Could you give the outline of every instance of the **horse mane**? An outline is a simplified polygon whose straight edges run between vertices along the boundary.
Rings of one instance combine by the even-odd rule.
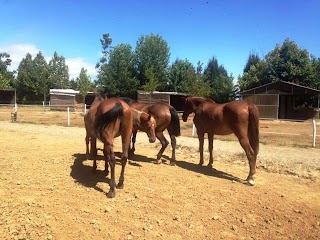
[[[120,99],[127,103],[129,106],[138,101],[132,99],[128,97],[119,97],[119,99]]]
[[[131,108],[131,109],[133,116],[133,125],[140,126],[140,120],[141,114],[144,112],[134,109],[135,108]]]
[[[95,120],[94,127],[95,125],[95,132],[98,138],[101,140],[102,135],[101,134],[102,130],[103,130],[115,120],[120,117],[123,116],[123,107],[121,103],[116,103],[114,107],[108,111],[97,117]]]

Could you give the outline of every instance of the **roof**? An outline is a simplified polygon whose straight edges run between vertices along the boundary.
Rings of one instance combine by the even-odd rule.
[[[187,95],[186,93],[170,92],[164,92],[154,91],[152,92],[151,93],[151,94],[155,94],[155,95],[160,94],[175,95],[181,95],[185,96]],[[138,94],[150,94],[150,93],[151,92],[147,91],[137,90]]]
[[[308,87],[303,86],[295,83],[289,82],[287,82],[279,80],[279,81],[272,82],[261,86],[250,89],[240,92],[240,95],[265,94],[303,94],[314,95],[318,95],[320,94],[320,90],[315,89]]]
[[[80,91],[78,91],[71,89],[50,89],[49,93],[51,94],[49,95],[61,95],[70,96],[74,96],[80,93]]]

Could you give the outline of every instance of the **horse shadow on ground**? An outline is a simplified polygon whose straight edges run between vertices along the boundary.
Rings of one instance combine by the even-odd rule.
[[[107,177],[103,169],[96,169],[95,174],[93,171],[93,160],[89,159],[92,165],[85,165],[84,162],[88,160],[86,154],[81,153],[73,154],[74,160],[73,165],[70,166],[71,170],[70,175],[76,182],[86,187],[95,189],[100,192],[106,192],[98,186],[99,182],[103,183],[107,183],[109,186],[110,180],[110,173]],[[140,162],[150,162],[150,163],[155,161],[155,159],[149,158],[145,156],[139,155],[131,155],[128,159],[128,164],[135,167],[139,167],[143,166],[138,163]],[[116,160],[116,164],[122,166],[120,161],[121,157],[121,152],[115,152]],[[103,161],[103,167],[104,165],[104,156],[97,154],[97,164],[99,161]],[[110,165],[108,170],[110,171]]]
[[[227,180],[237,182],[244,184],[246,184],[246,181],[225,172],[217,170],[218,169],[208,167],[206,166],[200,166],[200,165],[184,161],[176,161],[176,166],[180,167],[187,170],[195,172],[201,174],[209,176]]]
[[[110,180],[106,175],[104,171],[102,170],[97,169],[95,173],[93,173],[93,160],[88,160],[92,162],[91,166],[86,165],[85,166],[84,161],[88,161],[87,160],[86,154],[78,153],[74,154],[73,153],[74,161],[74,162],[72,166],[70,166],[71,170],[70,176],[78,183],[82,185],[87,187],[92,188],[100,192],[104,192],[104,190],[97,186],[97,183],[102,182],[102,183],[106,183],[109,185]],[[103,156],[98,155],[97,158],[97,162],[102,160],[103,162],[104,160]]]

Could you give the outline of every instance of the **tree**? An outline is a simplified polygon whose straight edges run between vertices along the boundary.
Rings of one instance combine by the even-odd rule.
[[[248,71],[238,78],[238,83],[242,91],[250,88],[259,86],[270,82],[279,80],[293,82],[304,86],[317,88],[319,80],[319,74],[317,78],[317,62],[316,58],[312,57],[307,50],[299,48],[295,42],[288,39],[286,39],[282,45],[277,44],[275,48],[266,55],[264,59],[253,65],[251,65]]]
[[[161,91],[167,89],[168,85],[167,70],[170,56],[169,47],[166,41],[159,35],[152,34],[147,36],[142,35],[138,40],[136,45],[135,54],[136,58],[135,59],[135,65],[137,69],[137,77],[140,82],[140,86],[145,85],[148,79],[146,73],[147,69],[151,69],[154,71],[154,75],[159,84],[159,89],[157,89]]]
[[[249,56],[246,64],[243,71],[245,73],[249,71],[251,66],[256,66],[261,60],[259,56],[257,55],[259,54],[254,53],[250,53],[250,55]]]
[[[169,68],[168,75],[168,89],[169,91],[182,92],[186,92],[187,90],[186,85],[196,79],[196,73],[193,65],[187,60],[181,60],[177,59]]]
[[[101,67],[107,62],[109,53],[109,49],[111,46],[112,42],[112,38],[111,38],[109,33],[104,33],[102,39],[100,39],[100,42],[102,46],[102,56],[99,61],[96,65],[96,70],[97,68],[98,74],[101,70]]]
[[[18,67],[17,84],[16,88],[18,101],[19,100],[23,102],[30,101],[34,101],[35,99],[37,86],[36,85],[34,70],[33,65],[32,55],[29,53],[27,53],[25,58],[22,59]]]
[[[134,56],[132,51],[132,47],[128,44],[121,44],[109,50],[109,55],[107,60],[101,65],[100,70],[98,77],[98,81],[101,87],[102,86],[109,96],[124,96],[134,98],[136,97],[136,93],[138,86],[138,82],[135,77],[136,73],[134,67]]]
[[[269,76],[272,81],[278,80],[294,82],[306,86],[310,85],[312,69],[309,52],[305,49],[299,49],[296,43],[288,39],[286,39],[282,45],[277,45],[274,50],[273,50],[266,55],[266,62],[270,65],[270,69]]]
[[[63,89],[69,88],[70,87],[69,76],[69,69],[65,62],[65,58],[63,56],[59,56],[57,52],[54,52],[54,56],[52,58],[49,62],[49,78],[50,84],[52,88]]]
[[[8,70],[8,68],[11,64],[11,61],[9,53],[3,52],[1,53],[0,54],[0,89],[7,89],[12,87],[13,75],[14,73]]]
[[[150,68],[146,69],[145,73],[147,80],[147,82],[141,87],[146,91],[147,91],[151,93],[153,92],[159,87],[159,83],[156,79],[154,72],[154,71],[151,66]],[[151,98],[151,95],[150,96]]]
[[[218,60],[214,57],[212,57],[209,61],[204,71],[204,75],[206,79],[210,84],[211,88],[211,92],[210,96],[214,101],[222,103],[227,102],[234,99],[235,95],[233,89],[234,91],[233,81],[233,77],[228,75],[228,74],[225,68],[221,65],[219,65]]]
[[[49,70],[48,65],[44,57],[40,51],[33,60],[33,73],[35,74],[34,79],[36,87],[35,91],[36,97],[35,95],[35,99],[41,101],[39,100],[44,99],[45,102],[46,96],[49,92],[50,87],[49,76]]]
[[[87,74],[87,70],[83,68],[82,67],[78,78],[77,79],[77,88],[80,92],[81,95],[84,96],[90,91],[91,91],[93,86],[92,85],[91,79],[89,75]]]

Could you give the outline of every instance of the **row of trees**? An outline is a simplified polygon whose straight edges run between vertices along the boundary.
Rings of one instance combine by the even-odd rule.
[[[59,56],[56,51],[48,64],[41,52],[40,52],[33,58],[29,52],[21,61],[18,67],[17,71],[9,71],[8,68],[11,63],[10,55],[6,53],[0,53],[0,89],[8,89],[12,88],[16,89],[18,101],[25,103],[36,102],[45,100],[51,88],[64,89],[69,88],[78,89],[84,95],[93,88],[93,83],[88,74],[86,69],[82,68],[79,75],[76,79],[69,80],[69,69],[63,56]]]
[[[7,53],[0,53],[0,88],[17,88],[18,99],[24,101],[38,101],[43,100],[43,96],[48,93],[50,88],[72,88],[78,90],[84,95],[88,91],[103,90],[110,96],[125,96],[135,98],[138,89],[149,91],[170,91],[183,92],[192,95],[209,97],[218,102],[224,102],[234,99],[240,91],[255,87],[278,80],[294,82],[311,88],[320,89],[320,59],[312,55],[305,49],[300,49],[295,42],[287,39],[261,59],[257,53],[250,53],[242,75],[238,76],[237,84],[234,84],[234,78],[218,61],[216,57],[212,57],[205,66],[200,62],[195,66],[187,60],[176,59],[173,63],[169,65],[170,55],[170,50],[166,41],[160,36],[155,34],[143,35],[138,39],[134,50],[131,45],[123,43],[112,47],[112,40],[109,34],[104,34],[100,40],[102,47],[102,58],[98,61],[96,68],[98,73],[96,81],[92,82],[85,69],[81,69],[78,79],[69,80],[68,67],[63,56],[59,56],[56,52],[48,64],[40,51],[34,59],[28,53],[18,67],[17,75],[7,70],[11,62],[10,57]]]

